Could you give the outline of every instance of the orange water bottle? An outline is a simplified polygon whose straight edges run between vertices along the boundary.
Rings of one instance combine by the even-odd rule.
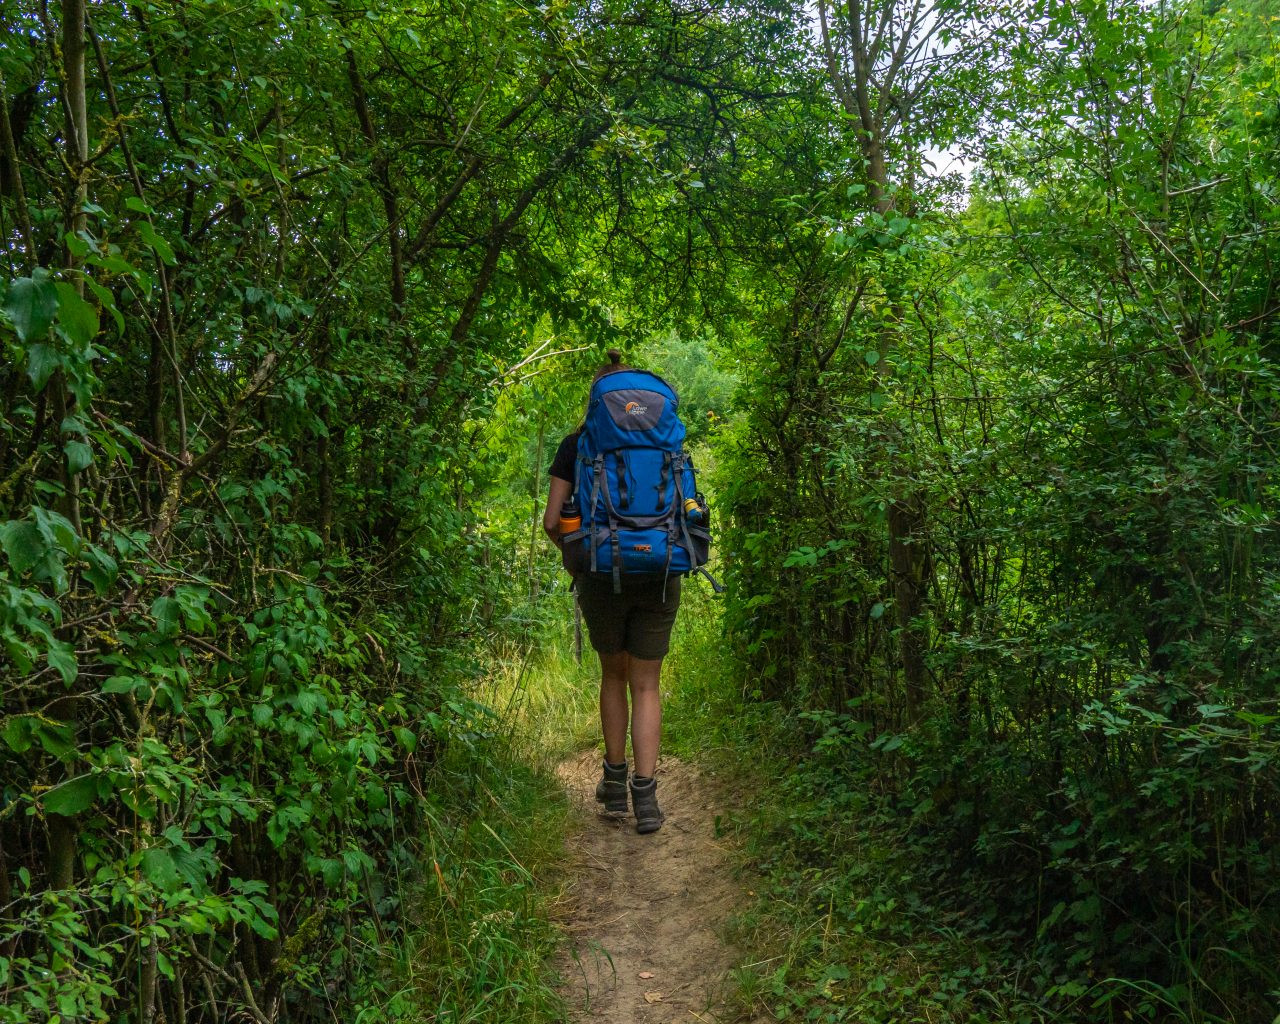
[[[563,537],[580,529],[582,525],[582,517],[576,498],[571,498],[561,506],[559,522],[559,534]]]

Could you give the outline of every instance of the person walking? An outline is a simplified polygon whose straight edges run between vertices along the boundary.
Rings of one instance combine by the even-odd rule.
[[[660,679],[680,601],[682,573],[700,565],[685,517],[684,505],[694,499],[692,466],[682,448],[684,430],[675,414],[676,396],[660,378],[623,365],[619,351],[609,351],[610,362],[596,371],[584,424],[562,440],[549,470],[550,484],[542,525],[573,576],[590,641],[600,660],[600,716],[605,748],[602,776],[595,793],[605,815],[625,817],[629,796],[637,833],[646,834],[659,830],[665,818],[658,804],[656,773],[662,722]],[[585,529],[561,536],[561,510],[571,498],[578,499]],[[628,780],[627,748],[628,714],[634,770]],[[600,384],[606,376],[628,372],[631,376]],[[675,448],[650,446],[655,430],[663,444]]]

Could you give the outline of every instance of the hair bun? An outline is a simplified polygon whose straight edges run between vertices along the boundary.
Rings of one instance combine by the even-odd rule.
[[[616,349],[610,349],[607,353],[611,364],[616,365],[620,365],[622,358],[622,354],[620,350]]]

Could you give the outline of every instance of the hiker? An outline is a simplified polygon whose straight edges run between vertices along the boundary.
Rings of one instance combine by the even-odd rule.
[[[542,525],[574,577],[580,607],[601,666],[600,713],[605,746],[603,775],[595,794],[607,816],[626,816],[629,794],[638,834],[657,832],[665,819],[657,803],[655,774],[661,730],[660,675],[680,601],[681,575],[705,562],[710,535],[696,524],[705,523],[705,507],[695,489],[692,466],[683,450],[684,428],[676,415],[676,394],[657,376],[625,366],[617,349],[609,352],[610,362],[596,371],[583,425],[562,440],[549,470],[550,488]],[[629,781],[627,759],[628,691],[630,696],[631,737],[634,771]],[[582,521],[562,528],[561,511],[572,498],[572,514],[581,514]],[[686,506],[695,526],[686,523]]]

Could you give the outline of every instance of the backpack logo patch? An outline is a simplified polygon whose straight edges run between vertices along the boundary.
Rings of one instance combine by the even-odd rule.
[[[657,427],[667,407],[667,400],[665,396],[653,390],[641,388],[628,388],[605,393],[602,397],[604,406],[612,422],[621,430],[631,432],[652,430]]]

